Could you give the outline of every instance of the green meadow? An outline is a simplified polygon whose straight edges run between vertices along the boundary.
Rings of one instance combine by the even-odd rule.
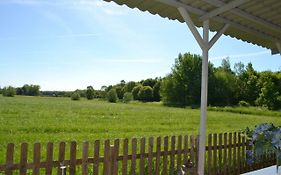
[[[109,103],[105,101],[83,99],[79,101],[73,101],[68,98],[44,97],[37,97],[17,96],[12,98],[0,96],[0,155],[5,155],[6,145],[11,142],[19,146],[19,143],[26,142],[32,144],[36,142],[40,142],[44,144],[48,142],[73,141],[79,142],[110,139],[119,138],[135,138],[154,136],[169,136],[176,135],[197,134],[199,129],[199,119],[200,113],[199,109],[166,107],[159,103],[147,103],[133,102],[129,104],[119,103]],[[281,118],[278,112],[269,112],[271,111],[257,113],[257,108],[251,108],[254,114],[241,114],[238,112],[218,110],[208,111],[207,118],[207,133],[216,133],[240,131],[248,127],[253,127],[257,124],[266,122],[270,122],[276,125],[281,125]],[[0,156],[0,165],[5,160],[5,156]]]

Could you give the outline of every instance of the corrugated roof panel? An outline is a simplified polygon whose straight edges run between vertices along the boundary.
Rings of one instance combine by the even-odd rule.
[[[217,31],[226,23],[231,24],[225,33],[225,34],[235,38],[255,44],[272,50],[272,52],[276,52],[277,48],[275,41],[281,41],[281,0],[251,0],[246,3],[239,6],[240,7],[234,8],[235,12],[231,11],[231,10],[211,19],[210,20],[210,31]],[[120,5],[124,4],[131,8],[137,8],[143,11],[148,11],[153,14],[157,14],[163,17],[184,22],[176,7],[171,6],[167,5],[156,0],[104,0],[107,1],[113,1]],[[171,0],[169,1],[181,2],[194,8],[201,10],[203,14],[211,11],[217,8],[219,4],[211,4],[207,3],[203,0],[179,0]],[[194,24],[198,27],[202,27],[202,22],[198,20],[201,15],[190,13],[191,19],[192,17]],[[231,0],[219,0],[220,2],[227,3],[231,2]],[[261,24],[261,21],[266,21],[267,24]],[[255,21],[258,17],[260,21]],[[245,14],[241,15],[240,11]],[[266,25],[271,22],[273,24]]]

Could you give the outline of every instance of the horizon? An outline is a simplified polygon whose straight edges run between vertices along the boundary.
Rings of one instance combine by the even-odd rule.
[[[71,0],[50,1],[30,0],[2,0],[0,4],[0,23],[4,26],[0,30],[0,72],[1,76],[0,87],[9,86],[21,87],[25,84],[36,84],[41,86],[41,90],[73,91],[77,89],[84,89],[90,85],[97,89],[104,85],[111,85],[116,84],[122,80],[129,81],[138,81],[149,78],[163,77],[169,73],[176,57],[181,53],[188,52],[201,55],[201,51],[195,40],[185,24],[163,18],[158,15],[154,15],[124,6],[119,6],[112,2],[108,3],[100,0],[83,0],[79,1]],[[281,67],[281,60],[279,55],[271,55],[270,50],[226,36],[222,36],[217,43],[210,51],[210,57],[209,61],[218,67],[222,59],[228,57],[233,68],[234,63],[241,62],[245,64],[251,62],[256,71],[279,71]]]

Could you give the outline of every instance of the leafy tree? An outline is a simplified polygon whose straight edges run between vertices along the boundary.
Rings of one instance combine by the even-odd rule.
[[[138,85],[134,87],[132,91],[133,96],[134,100],[139,100],[138,94],[140,90],[142,87],[142,85]]]
[[[222,68],[225,72],[229,72],[232,73],[231,66],[230,62],[228,57],[224,59],[223,58],[221,65],[221,70]]]
[[[107,100],[112,103],[116,103],[118,98],[117,94],[115,89],[114,88],[110,90],[109,90],[107,94]]]
[[[86,92],[86,97],[89,101],[90,100],[94,98],[94,88],[92,86],[88,86]]]
[[[123,99],[123,95],[124,95],[123,89],[121,85],[118,85],[114,86],[114,88],[116,91],[118,99]]]
[[[9,87],[4,87],[2,90],[2,95],[6,97],[14,97],[16,93],[15,87],[14,89],[12,86],[7,86]]]
[[[75,101],[76,101],[80,100],[80,96],[79,92],[75,92],[71,95],[71,99]]]
[[[130,92],[126,92],[123,97],[123,101],[124,103],[128,103],[132,101],[133,99],[133,94]]]
[[[260,86],[262,87],[258,98],[257,97],[256,103],[257,105],[267,107],[267,108],[272,110],[281,108],[281,99],[280,86],[281,80],[276,77],[272,72],[265,72],[261,73],[261,76],[259,84],[263,84]]]
[[[202,60],[199,55],[194,55],[187,53],[183,55],[179,54],[178,58],[176,58],[174,66],[172,68],[172,73],[162,80],[160,90],[162,99],[165,105],[169,105],[184,106],[188,105],[192,105],[199,106],[200,102],[201,84],[201,70]],[[213,76],[213,66],[209,62],[209,77]]]
[[[234,66],[234,71],[236,75],[243,75],[241,74],[245,73],[245,65],[241,62],[237,62],[239,63],[235,63]]]
[[[36,96],[40,95],[40,86],[38,85],[34,85],[30,84],[32,85],[25,84],[22,88],[22,95],[32,96]]]
[[[139,90],[138,95],[139,100],[145,102],[152,101],[153,99],[153,89],[149,86],[144,86]]]
[[[158,82],[153,86],[153,101],[160,101],[160,85],[161,85],[160,81],[156,81]]]
[[[143,86],[150,86],[152,89],[157,82],[157,79],[147,78],[149,79],[144,80],[142,83]]]
[[[251,63],[250,63],[246,66],[246,70],[241,73],[242,74],[237,75],[236,80],[236,97],[238,101],[239,101],[243,100],[247,102],[251,105],[255,105],[255,102],[259,95],[259,93],[261,88],[259,84],[258,83],[260,78],[258,72],[255,71]]]
[[[137,85],[136,82],[132,81],[128,82],[123,88],[123,92],[132,92],[133,88]]]

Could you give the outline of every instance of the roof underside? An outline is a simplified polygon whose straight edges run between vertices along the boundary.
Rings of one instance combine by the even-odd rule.
[[[210,31],[218,31],[226,24],[230,24],[230,27],[223,33],[226,35],[254,44],[270,49],[272,50],[272,54],[280,53],[281,33],[281,0],[104,0],[107,1],[113,1],[120,5],[126,5],[131,8],[137,8],[142,11],[147,11],[153,14],[157,14],[162,17],[166,17],[172,20],[177,20],[181,22],[185,22],[178,10],[178,7],[184,7],[189,12],[194,23],[198,27],[202,27],[202,20],[210,17]],[[215,12],[221,10],[221,11],[214,15]],[[230,6],[236,3],[236,5]]]

